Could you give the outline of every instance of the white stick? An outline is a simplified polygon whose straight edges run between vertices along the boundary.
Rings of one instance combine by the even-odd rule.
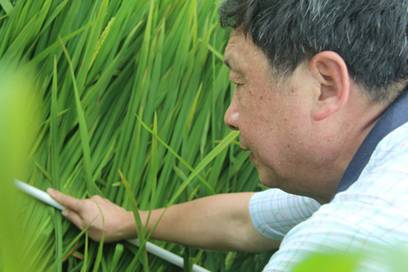
[[[47,193],[36,188],[28,184],[18,180],[16,180],[16,184],[17,188],[29,195],[43,202],[60,210],[65,208],[62,206],[48,195]],[[184,268],[184,259],[177,255],[171,252],[151,243],[152,242],[146,242],[146,248],[148,252],[167,261],[168,262],[173,264],[181,268]],[[203,267],[197,265],[193,265],[192,270],[195,272],[211,272]],[[139,246],[139,242],[136,238],[135,240],[128,240],[128,242],[136,246]]]
[[[146,242],[146,247],[147,251],[154,255],[158,256],[163,259],[181,268],[184,268],[184,259],[177,255],[154,244],[150,242]],[[192,268],[193,272],[210,272],[210,271],[200,266],[194,264]],[[136,238],[135,240],[126,240],[130,243],[136,246],[139,246],[139,242]]]
[[[19,189],[29,195],[43,202],[60,210],[63,210],[63,206],[62,206],[53,199],[45,192],[38,189],[28,184],[18,180],[16,180],[16,184]]]

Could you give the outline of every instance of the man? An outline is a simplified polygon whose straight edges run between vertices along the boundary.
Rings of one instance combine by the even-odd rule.
[[[264,271],[288,271],[302,258],[317,249],[364,250],[373,245],[383,245],[408,241],[408,110],[408,92],[404,90],[408,76],[408,42],[407,35],[408,17],[406,0],[355,0],[226,0],[221,7],[221,23],[234,29],[225,52],[225,61],[231,71],[230,79],[236,86],[236,92],[225,115],[226,124],[240,131],[242,148],[249,150],[262,182],[268,186],[277,188],[258,193],[242,193],[218,195],[173,206],[166,210],[153,234],[153,238],[205,248],[262,251],[280,247]],[[51,190],[49,194],[66,207],[64,215],[81,229],[90,225],[89,234],[96,241],[104,234],[105,240],[112,241],[135,237],[133,214],[98,196],[85,200],[79,200]],[[151,229],[158,221],[164,210],[154,210],[147,227]],[[146,212],[141,212],[142,221],[146,223]]]

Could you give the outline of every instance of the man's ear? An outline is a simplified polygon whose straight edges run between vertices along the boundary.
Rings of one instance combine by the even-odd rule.
[[[312,117],[315,121],[319,121],[325,119],[343,107],[348,101],[350,93],[350,79],[347,66],[343,58],[336,53],[331,51],[324,51],[315,55],[309,62],[309,68],[319,85],[318,91],[313,107]]]

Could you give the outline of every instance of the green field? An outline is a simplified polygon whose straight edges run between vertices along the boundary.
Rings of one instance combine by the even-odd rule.
[[[91,1],[69,0],[0,0],[0,62],[3,67],[24,62],[34,69],[33,76],[36,83],[36,95],[41,100],[40,123],[35,130],[34,142],[31,146],[28,171],[18,177],[42,189],[53,187],[81,198],[100,194],[129,209],[151,209],[218,193],[260,190],[256,172],[247,160],[248,154],[239,150],[238,134],[229,130],[223,123],[223,115],[232,95],[233,89],[228,80],[228,70],[223,64],[223,51],[230,32],[219,27],[217,1],[184,0],[103,0]],[[125,242],[103,246],[90,240],[69,223],[56,211],[34,200],[17,195],[22,205],[18,211],[19,224],[28,237],[23,249],[37,271],[178,271],[175,267]],[[267,261],[269,254],[258,255],[229,252],[212,252],[171,244],[155,242],[186,258],[186,264],[197,263],[212,271],[259,271]],[[34,270],[19,263],[24,253],[14,254],[0,254],[0,269],[6,267],[6,256],[20,269]],[[7,251],[6,241],[0,247]],[[139,238],[145,241],[149,233]]]

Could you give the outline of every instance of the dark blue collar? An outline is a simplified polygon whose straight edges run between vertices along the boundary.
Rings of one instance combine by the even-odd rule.
[[[356,181],[368,162],[378,143],[387,135],[395,129],[408,122],[408,89],[406,89],[402,95],[388,107],[379,119],[374,127],[357,151],[347,168],[337,188],[336,193],[344,191]]]

